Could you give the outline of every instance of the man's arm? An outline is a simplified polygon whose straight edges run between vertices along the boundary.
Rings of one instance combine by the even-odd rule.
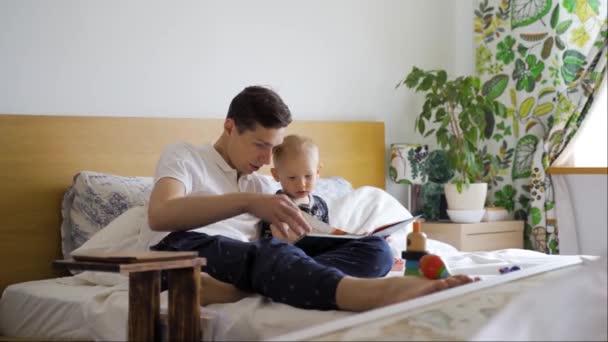
[[[291,201],[284,195],[269,195],[250,193],[236,193],[221,195],[197,196],[185,196],[185,186],[179,181],[172,178],[161,178],[155,185],[151,194],[148,212],[148,217],[150,228],[156,231],[183,231],[207,225],[245,213],[250,213],[262,219],[278,225],[282,222],[286,223],[300,235],[310,232],[310,228],[301,215],[298,208],[293,206]]]

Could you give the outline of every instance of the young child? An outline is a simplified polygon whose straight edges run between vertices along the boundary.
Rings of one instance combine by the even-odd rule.
[[[303,211],[326,223],[329,223],[328,208],[326,203],[321,197],[312,194],[317,180],[319,176],[319,153],[318,148],[310,138],[297,135],[289,135],[284,138],[283,143],[277,146],[273,150],[273,162],[274,166],[271,170],[272,175],[276,181],[280,182],[282,190],[277,191],[277,194],[285,194]],[[292,242],[298,237],[291,234],[284,236],[278,228],[264,221],[259,222],[261,233],[260,237],[269,237],[273,236],[273,230],[275,236],[282,235],[288,241]]]

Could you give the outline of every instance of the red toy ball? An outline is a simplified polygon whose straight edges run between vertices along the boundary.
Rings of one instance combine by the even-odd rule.
[[[433,279],[442,279],[448,277],[450,273],[447,267],[443,261],[439,256],[432,254],[427,254],[422,257],[419,262],[419,268],[421,272],[426,278]]]

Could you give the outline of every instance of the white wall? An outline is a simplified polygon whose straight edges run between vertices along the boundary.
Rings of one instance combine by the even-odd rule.
[[[412,122],[422,102],[406,89],[394,90],[395,84],[415,65],[425,68],[445,68],[453,72],[464,73],[473,71],[472,0],[385,0],[231,1],[57,0],[53,1],[3,0],[0,4],[0,113],[129,116],[158,116],[223,118],[232,97],[245,86],[252,84],[270,85],[278,91],[290,107],[296,119],[317,120],[377,120],[386,122],[386,143],[422,141],[414,132]],[[403,201],[405,189],[388,181],[388,190]]]

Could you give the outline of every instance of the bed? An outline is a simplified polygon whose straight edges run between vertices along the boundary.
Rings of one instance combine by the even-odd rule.
[[[82,234],[67,234],[62,230],[66,222],[65,201],[86,173],[92,179],[101,174],[107,177],[126,177],[122,187],[133,193],[133,176],[140,182],[151,175],[158,157],[164,146],[177,141],[189,141],[197,144],[214,140],[220,132],[222,120],[7,115],[0,115],[0,189],[4,195],[0,200],[0,211],[5,222],[0,227],[0,261],[3,273],[0,283],[0,336],[54,340],[125,340],[128,294],[124,279],[111,276],[73,276],[53,269],[50,264],[65,253],[66,238],[79,245],[94,240],[85,229]],[[325,190],[336,195],[330,202],[330,214],[363,201],[374,202],[367,216],[374,217],[377,221],[363,223],[370,225],[407,216],[408,212],[381,190],[385,183],[385,149],[384,124],[376,122],[296,122],[289,128],[289,132],[309,135],[319,146],[323,165],[322,175],[331,185],[336,182],[356,189],[343,194],[330,186]],[[422,308],[442,300],[459,297],[465,293],[451,290],[437,296],[431,295],[402,307],[389,307],[362,314],[337,311],[324,312],[298,309],[282,304],[274,303],[255,295],[235,303],[210,305],[201,309],[201,321],[204,328],[203,338],[209,340],[313,339],[329,323],[331,329],[345,328],[354,321]],[[516,264],[532,270],[530,275],[540,272],[539,265],[552,264],[545,272],[580,265],[583,261],[579,256],[561,257],[520,250],[508,250],[478,253],[461,253],[449,246],[436,241],[429,241],[430,249],[444,258],[455,272],[481,276],[487,281],[459,291],[475,293],[477,285],[488,289],[492,283],[508,282],[509,278],[497,278],[499,267]],[[132,234],[122,241],[140,241],[144,229],[125,220],[128,215],[145,217],[145,186],[135,186],[140,201],[115,216],[111,223],[101,220],[96,228]],[[353,217],[337,214],[342,224],[349,225]],[[404,234],[391,242],[396,246],[403,245]],[[480,329],[487,321],[478,321],[472,330]],[[161,297],[161,309],[166,306],[166,295]],[[375,195],[385,200],[373,201]]]

